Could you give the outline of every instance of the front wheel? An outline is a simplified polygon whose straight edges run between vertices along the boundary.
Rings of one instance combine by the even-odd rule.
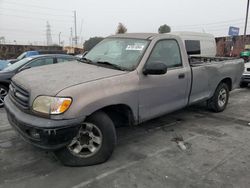
[[[4,107],[4,99],[8,93],[8,88],[6,86],[2,85],[0,85],[0,108]]]
[[[240,84],[240,88],[243,88],[248,87],[248,83],[246,82],[241,82]]]
[[[116,143],[116,134],[115,127],[111,119],[103,112],[99,111],[90,116],[85,122],[83,122],[76,136],[72,139],[70,144],[66,147],[59,150],[55,151],[55,154],[64,165],[71,166],[87,166],[102,163],[109,159],[115,147]]]
[[[210,109],[215,112],[219,112],[224,111],[228,103],[229,97],[229,92],[228,85],[224,83],[220,83],[217,88],[213,96],[209,101],[208,99],[208,105],[209,109]]]

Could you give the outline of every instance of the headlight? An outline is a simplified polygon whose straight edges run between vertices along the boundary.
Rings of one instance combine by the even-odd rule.
[[[43,96],[39,96],[34,100],[33,105],[32,107],[34,111],[46,114],[61,114],[65,112],[70,106],[72,102],[72,99],[70,98],[57,97]]]

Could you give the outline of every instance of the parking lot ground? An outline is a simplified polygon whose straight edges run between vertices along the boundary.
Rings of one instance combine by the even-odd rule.
[[[148,187],[160,188],[173,187],[249,187],[250,183],[250,108],[250,89],[239,89],[232,92],[228,107],[224,112],[216,114],[210,112],[202,105],[193,106],[177,112],[162,117],[135,127],[128,128],[124,127],[118,129],[118,144],[114,153],[110,160],[103,164],[86,167],[64,167],[52,154],[36,148],[22,141],[11,128],[6,119],[6,115],[4,109],[0,109],[0,187],[14,187],[18,188],[27,187],[37,187],[35,188],[54,187],[66,188],[91,187],[98,188],[109,187],[118,187],[124,188],[137,187],[141,188]],[[180,149],[174,140],[177,138],[183,138],[186,146],[186,150]]]

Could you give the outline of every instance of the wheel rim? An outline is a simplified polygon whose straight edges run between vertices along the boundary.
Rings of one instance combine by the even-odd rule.
[[[218,98],[218,103],[219,107],[224,107],[225,103],[226,105],[227,99],[227,93],[226,89],[222,88],[219,93]]]
[[[8,91],[4,88],[0,87],[0,106],[3,106],[4,104],[4,99],[8,93]]]
[[[78,157],[85,158],[90,157],[96,154],[100,149],[102,145],[103,136],[99,128],[95,125],[91,123],[84,123],[80,128],[76,137],[74,137],[70,144],[68,146],[69,151],[74,155]]]

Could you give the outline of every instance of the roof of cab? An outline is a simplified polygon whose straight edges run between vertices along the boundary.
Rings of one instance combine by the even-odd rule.
[[[204,37],[210,37],[214,38],[215,37],[211,34],[207,33],[196,32],[184,31],[173,31],[175,32],[170,32],[169,34],[181,36],[189,36]]]
[[[155,33],[126,33],[124,34],[119,34],[108,36],[111,38],[127,38],[142,39],[150,39],[150,38],[161,34]]]
[[[160,34],[156,33],[131,33],[119,34],[108,36],[111,38],[127,38],[144,39],[151,39],[158,36],[163,35],[167,35],[165,34],[172,35],[181,37],[184,36],[188,36],[205,37],[213,38],[215,37],[211,34],[205,33],[195,32],[179,31],[181,32],[176,31],[178,32],[173,32]]]

